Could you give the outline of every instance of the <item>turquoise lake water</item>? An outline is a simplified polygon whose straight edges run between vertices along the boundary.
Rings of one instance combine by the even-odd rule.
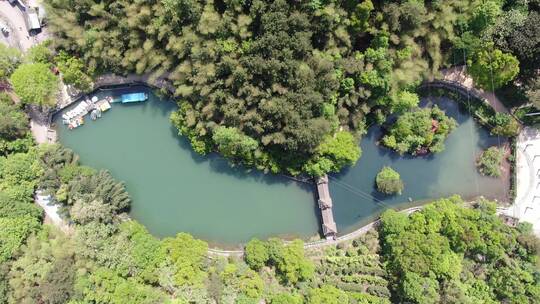
[[[231,167],[228,162],[215,154],[200,156],[192,151],[188,141],[179,135],[169,121],[169,114],[176,109],[175,103],[160,99],[145,88],[130,89],[150,92],[150,100],[144,103],[124,105],[116,104],[97,121],[86,120],[86,124],[73,131],[58,123],[59,141],[80,155],[82,163],[93,167],[107,169],[118,179],[124,181],[133,200],[130,215],[148,228],[150,232],[159,237],[171,236],[184,231],[213,243],[228,247],[243,243],[253,237],[266,238],[271,236],[311,238],[319,235],[320,220],[313,186],[294,181],[289,178]],[[362,156],[356,165],[331,176],[330,188],[334,203],[334,216],[340,232],[347,232],[377,216],[384,208],[402,206],[411,200],[422,201],[457,193],[467,198],[482,195],[494,198],[504,197],[508,188],[501,180],[483,177],[476,172],[474,161],[481,149],[500,142],[498,138],[489,136],[488,132],[476,125],[471,117],[459,111],[456,102],[442,101],[438,104],[459,122],[459,126],[448,138],[445,151],[439,154],[418,158],[402,157],[376,145],[381,135],[378,127],[371,128],[361,142]],[[374,190],[374,176],[385,165],[390,165],[400,173],[405,184],[405,190],[401,196],[383,197]],[[130,90],[101,92],[97,95],[111,94],[116,95]]]

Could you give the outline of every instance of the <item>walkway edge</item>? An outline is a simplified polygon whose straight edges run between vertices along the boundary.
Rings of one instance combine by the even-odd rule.
[[[380,216],[378,219],[367,224],[349,233],[342,236],[338,237],[334,240],[321,239],[321,240],[310,242],[304,243],[304,249],[308,250],[322,248],[329,246],[337,245],[344,242],[351,241],[366,233],[372,229],[377,228],[381,221]],[[209,248],[207,253],[211,256],[233,257],[242,257],[244,254],[244,250],[223,250],[215,248]],[[408,215],[421,210],[424,208],[424,205],[420,206],[413,207],[398,211],[398,212],[407,214]]]

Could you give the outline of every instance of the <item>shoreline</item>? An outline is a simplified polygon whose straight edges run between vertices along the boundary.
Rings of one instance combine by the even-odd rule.
[[[48,114],[48,123],[50,128],[55,115],[59,113],[64,109],[76,103],[95,92],[142,86],[152,89],[161,89],[165,88],[171,93],[170,88],[164,79],[153,84],[145,81],[149,81],[148,75],[123,77],[110,74],[100,77],[100,82],[96,81],[98,85],[93,90],[88,93],[80,94],[68,103],[52,109]],[[315,248],[327,246],[349,240],[354,236],[358,236],[369,230],[367,227],[373,227],[374,223],[379,221],[379,215],[367,217],[364,221],[359,221],[355,228],[340,236],[338,236],[333,240],[320,239],[315,241],[308,241],[304,239],[306,248]],[[227,250],[228,245],[220,244],[217,242],[208,242],[216,245],[211,251],[216,254],[227,254],[238,255],[244,251],[235,249]],[[414,205],[414,207],[409,207],[403,210],[420,210],[424,204],[428,203],[432,200],[425,200],[413,202],[406,202],[404,198],[404,202],[397,205],[395,209],[399,209],[401,205],[403,207]],[[298,182],[306,182],[287,175],[283,175]],[[285,240],[297,237],[277,236]],[[244,245],[240,244],[231,245],[232,248]],[[362,223],[370,220],[372,221],[363,225]],[[317,236],[321,237],[320,230]],[[307,239],[313,239],[313,236]],[[320,221],[320,215],[318,220]]]

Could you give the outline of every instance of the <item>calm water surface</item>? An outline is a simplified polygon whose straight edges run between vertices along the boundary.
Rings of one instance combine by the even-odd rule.
[[[179,136],[169,121],[169,114],[177,108],[173,102],[161,100],[152,94],[148,102],[128,105],[116,104],[97,121],[87,120],[85,125],[71,132],[64,126],[58,126],[60,142],[80,155],[82,163],[97,168],[109,169],[116,178],[125,182],[132,199],[131,216],[142,223],[157,237],[172,236],[182,231],[221,245],[233,245],[244,242],[253,237],[265,238],[271,236],[297,237],[308,238],[318,234],[320,225],[313,189],[310,185],[295,182],[285,177],[252,172],[239,168],[231,168],[226,161],[216,155],[200,156],[193,152],[187,140]],[[475,125],[471,118],[458,111],[455,102],[443,102],[445,106],[460,124],[447,141],[445,151],[434,156],[422,158],[401,157],[377,146],[380,131],[373,127],[361,142],[363,154],[357,165],[331,177],[331,190],[335,207],[335,219],[341,232],[349,231],[374,217],[385,208],[402,204],[410,200],[424,200],[457,193],[467,197],[480,194],[497,197],[504,195],[505,187],[500,181],[482,177],[475,172],[474,159],[481,148],[494,144],[497,140]],[[385,165],[390,165],[401,174],[406,186],[402,196],[382,197],[373,190],[374,175]]]
[[[440,99],[435,102],[424,100],[422,106],[435,103],[458,122],[458,127],[450,134],[445,143],[445,150],[439,153],[422,157],[403,156],[377,145],[382,135],[381,129],[375,127],[370,129],[367,135],[361,140],[362,156],[354,167],[345,170],[339,174],[330,175],[330,189],[334,203],[334,214],[338,229],[342,233],[349,231],[372,220],[386,208],[399,206],[404,207],[411,201],[423,201],[458,194],[465,198],[473,198],[481,195],[493,199],[506,199],[509,185],[504,180],[486,177],[479,174],[475,166],[475,161],[482,150],[490,146],[504,144],[504,139],[488,135],[488,131],[478,125],[467,112],[461,111],[457,103],[447,99]],[[388,196],[378,193],[375,189],[374,179],[376,175],[384,165],[390,166],[399,172],[405,185],[402,195],[394,196]]]

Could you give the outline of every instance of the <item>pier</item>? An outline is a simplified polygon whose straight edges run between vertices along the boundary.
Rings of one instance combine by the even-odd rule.
[[[321,212],[322,222],[322,232],[326,239],[335,239],[337,235],[337,227],[333,217],[332,202],[329,190],[328,181],[328,176],[326,175],[317,180],[318,204],[319,208]]]

